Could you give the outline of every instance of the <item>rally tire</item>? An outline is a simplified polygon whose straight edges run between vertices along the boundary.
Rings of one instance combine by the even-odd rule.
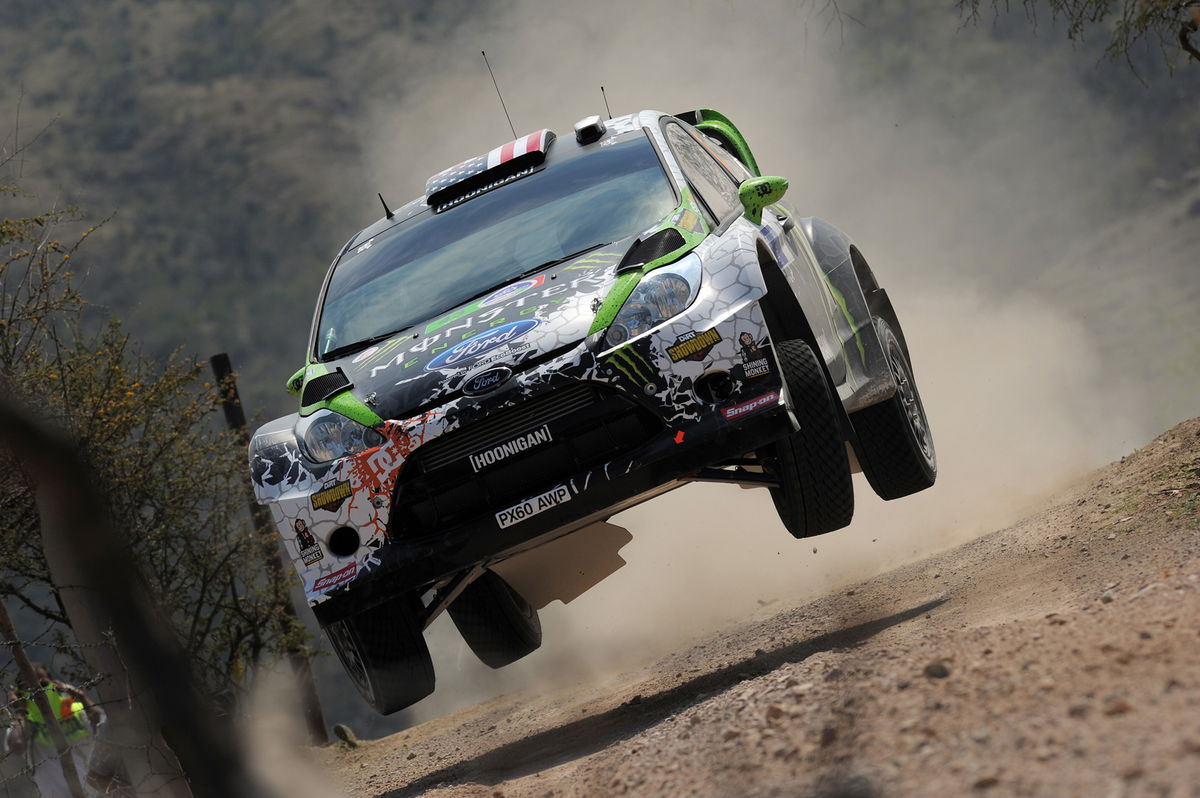
[[[540,647],[542,640],[542,630],[536,610],[500,576],[488,570],[469,584],[449,606],[447,610],[454,624],[473,653],[485,664],[494,669],[503,667],[531,653]]]
[[[893,329],[881,318],[876,323],[884,350],[897,386],[897,391],[890,399],[851,414],[850,419],[857,438],[856,453],[865,476],[877,495],[886,500],[905,497],[934,485],[937,474],[936,452],[923,405],[905,349]]]
[[[401,596],[346,618],[324,625],[324,631],[350,679],[365,700],[381,714],[387,715],[411,705],[432,693],[435,686],[435,672],[419,618],[421,606],[417,597]]]
[[[853,489],[846,447],[841,434],[836,399],[812,349],[803,340],[790,340],[777,343],[776,352],[800,429],[761,452],[766,472],[775,474],[780,484],[770,492],[781,522],[795,538],[804,538],[846,527],[851,521],[854,509]]]

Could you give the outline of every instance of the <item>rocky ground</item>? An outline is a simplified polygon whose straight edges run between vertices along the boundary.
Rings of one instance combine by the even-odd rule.
[[[613,795],[794,796],[878,796],[909,795],[1200,796],[1200,423],[1199,419],[1180,425],[1122,461],[1101,469],[1019,524],[822,598],[730,629],[608,684],[547,694],[508,695],[383,739],[316,752],[350,796],[520,797]]]

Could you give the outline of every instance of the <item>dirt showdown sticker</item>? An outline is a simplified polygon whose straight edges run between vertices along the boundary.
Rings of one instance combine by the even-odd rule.
[[[715,328],[701,332],[692,331],[679,336],[671,347],[667,347],[667,353],[672,362],[679,362],[683,360],[699,361],[704,359],[714,346],[721,341],[721,336]]]
[[[310,499],[313,510],[319,510],[326,509],[335,513],[351,495],[350,481],[342,481],[311,495]]]

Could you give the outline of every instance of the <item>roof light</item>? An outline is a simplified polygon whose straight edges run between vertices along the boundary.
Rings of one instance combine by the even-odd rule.
[[[576,123],[574,127],[576,139],[580,145],[585,145],[591,143],[599,139],[606,131],[606,126],[598,114],[585,118]]]

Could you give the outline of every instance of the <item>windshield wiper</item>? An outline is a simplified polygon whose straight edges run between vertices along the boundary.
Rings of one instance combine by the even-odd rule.
[[[547,261],[533,268],[523,272],[513,279],[519,279],[529,276],[547,268],[560,264],[578,257],[588,252],[611,244],[613,242],[604,242],[606,243],[593,244],[571,254]]]
[[[491,285],[478,293],[456,304],[456,306],[470,302],[490,294],[509,283],[532,275],[543,270],[573,259],[600,247],[607,246],[613,242],[607,242],[590,245],[576,252],[547,261],[513,276],[505,278],[504,282]],[[444,311],[434,315],[442,315]]]
[[[371,345],[393,337],[407,328],[401,328],[401,329],[372,336],[365,339],[341,346],[333,349],[321,355],[321,362],[327,362],[365,348]]]

